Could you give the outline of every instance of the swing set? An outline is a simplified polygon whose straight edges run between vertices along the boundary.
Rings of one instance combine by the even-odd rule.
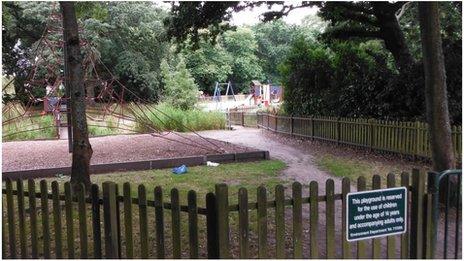
[[[229,89],[233,97],[234,101],[236,101],[236,98],[234,92],[233,87],[230,81],[226,83],[221,83],[217,82],[215,83],[215,87],[213,97],[213,101],[215,101],[219,103],[221,100],[221,92],[223,87],[221,86],[226,86],[226,90],[225,95],[228,96],[229,94]]]

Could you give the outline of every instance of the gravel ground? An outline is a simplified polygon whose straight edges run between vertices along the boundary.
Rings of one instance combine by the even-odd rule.
[[[240,152],[249,151],[250,149],[243,146],[239,146],[220,141],[209,139],[207,141],[193,134],[181,134],[177,135],[172,133],[162,137],[154,137],[148,134],[132,135],[121,135],[90,138],[90,142],[93,149],[92,164],[121,162],[147,160],[176,157],[213,154],[218,154],[222,152]],[[40,141],[24,141],[6,142],[2,144],[2,167],[3,171],[10,171],[59,167],[66,167],[71,165],[71,155],[68,151],[68,140],[42,140]],[[177,140],[177,142],[168,140],[166,139]]]

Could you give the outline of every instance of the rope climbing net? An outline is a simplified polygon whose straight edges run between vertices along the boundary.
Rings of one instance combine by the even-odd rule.
[[[141,97],[124,85],[102,60],[94,45],[85,36],[80,25],[80,44],[83,57],[82,66],[86,91],[86,112],[87,122],[89,127],[113,129],[126,133],[143,133],[185,146],[200,148],[208,152],[225,152],[216,142],[205,138],[195,131],[156,107],[149,101]],[[50,129],[56,130],[57,136],[63,119],[62,114],[70,111],[69,105],[69,95],[65,95],[64,63],[63,54],[64,42],[62,38],[62,17],[55,3],[41,37],[33,47],[27,59],[22,62],[27,76],[23,87],[27,98],[27,102],[3,102],[2,115],[3,139],[22,133],[35,132]],[[166,120],[172,121],[192,133],[188,134],[166,129]],[[38,123],[39,117],[50,117],[50,113],[54,120]],[[3,92],[14,81],[10,80],[2,89]],[[36,109],[42,102],[45,110]],[[67,119],[68,123],[72,122]]]

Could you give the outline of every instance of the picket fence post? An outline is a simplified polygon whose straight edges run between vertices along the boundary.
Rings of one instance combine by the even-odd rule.
[[[437,226],[439,210],[439,174],[435,172],[428,172],[427,177],[427,193],[431,195],[430,198],[427,198],[428,202],[430,200],[427,205],[428,208],[427,213],[430,213],[431,218],[431,222],[425,225],[430,227],[430,232],[427,236],[427,239],[430,245],[429,254],[429,258],[435,258],[435,250],[437,239]]]
[[[103,183],[103,207],[104,223],[105,245],[105,252],[106,258],[119,258],[119,243],[118,232],[117,215],[120,213],[117,213],[117,205],[116,187],[115,183],[107,181]]]
[[[413,169],[412,174],[412,181],[411,192],[412,196],[411,201],[411,219],[415,222],[411,222],[410,235],[410,259],[423,259],[423,241],[424,233],[423,228],[424,198],[425,182],[425,178],[424,174],[417,169]]]
[[[314,140],[314,128],[315,130],[314,125],[314,117],[312,116],[310,117],[311,127],[311,139]]]
[[[277,115],[272,116],[274,117],[275,121],[274,133],[275,132],[277,132],[278,128],[278,117],[280,116]]]
[[[420,140],[421,142],[420,135],[420,122],[415,121],[415,129],[416,137],[415,135],[416,140],[416,144],[415,148],[414,159],[415,159],[419,156],[420,148]]]
[[[290,116],[290,130],[291,136],[294,136],[294,120],[293,116]]]
[[[369,150],[372,151],[374,147],[374,121],[373,119],[369,119],[368,122],[369,138]]]
[[[228,188],[226,184],[218,184],[215,186],[216,202],[216,206],[218,225],[218,229],[219,257],[222,258],[230,258],[229,239],[229,213],[228,206],[229,208],[228,197]]]
[[[270,120],[269,113],[265,114],[267,115],[267,128],[266,129],[270,130],[270,122],[269,118]]]
[[[219,240],[218,219],[217,206],[217,202],[215,194],[210,192],[206,195],[207,225],[207,251],[208,259],[216,259],[220,257],[219,248]]]
[[[100,215],[99,192],[99,188],[97,184],[92,184],[91,187],[90,194],[91,198],[92,218],[92,223],[93,245],[93,251],[94,255],[93,258],[98,259],[98,258],[102,258],[102,253],[101,246],[102,248],[101,239],[101,234]],[[127,243],[126,246],[127,248]]]

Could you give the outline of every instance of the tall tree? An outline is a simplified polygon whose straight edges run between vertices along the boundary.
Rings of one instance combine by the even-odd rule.
[[[63,29],[65,68],[65,85],[69,90],[70,97],[69,101],[71,113],[73,142],[72,163],[71,183],[75,184],[84,183],[88,188],[90,185],[90,161],[93,151],[89,141],[86,117],[85,92],[82,69],[82,57],[79,43],[79,38],[78,27],[75,9],[73,2],[60,2],[60,4],[63,20]]]
[[[199,89],[213,95],[215,82],[225,82],[230,74],[232,74],[232,60],[231,54],[226,51],[223,46],[218,43],[214,44],[209,41],[201,41],[198,45],[197,49],[193,50],[188,46],[182,49],[182,53],[185,58],[187,67],[190,71],[196,82],[199,86]]]
[[[204,28],[214,28],[216,29],[206,36],[216,36],[221,29],[229,27],[227,23],[231,18],[233,13],[248,7],[258,6],[265,3],[269,6],[278,5],[282,7],[280,11],[269,11],[263,14],[263,20],[268,21],[280,18],[288,14],[294,9],[311,6],[318,6],[320,10],[318,15],[325,20],[330,21],[330,26],[326,29],[326,34],[329,38],[346,39],[356,38],[361,39],[379,39],[384,41],[386,47],[393,55],[398,68],[402,70],[407,70],[413,65],[414,60],[410,52],[402,31],[398,22],[401,12],[405,7],[406,2],[389,2],[385,1],[377,2],[372,1],[358,2],[320,2],[304,1],[299,4],[278,2],[229,2],[222,4],[215,2],[182,2],[172,7],[172,15],[168,21],[170,35],[180,41],[186,39],[187,35],[191,35],[194,40],[198,38]]]
[[[330,26],[325,33],[326,37],[341,39],[351,39],[355,38],[362,39],[379,39],[384,41],[386,49],[391,52],[395,60],[398,70],[408,70],[415,63],[407,44],[399,23],[399,19],[401,16],[401,11],[407,8],[406,2],[368,1],[366,2],[322,2],[319,4],[320,8],[319,15],[324,19],[330,21]]]
[[[258,49],[258,45],[253,31],[248,28],[239,28],[235,31],[230,30],[224,33],[220,40],[221,43],[230,55],[232,58],[232,74],[228,77],[234,85],[234,91],[239,92],[244,91],[248,87],[251,80],[263,80],[263,75],[260,62],[256,54]]]
[[[47,2],[2,2],[2,71],[3,75],[14,76],[13,81],[15,91],[11,98],[27,103],[29,97],[26,91],[25,84],[31,64],[31,55],[35,59],[37,55],[34,51],[34,45],[42,36],[46,23],[46,17],[50,15],[51,5]]]
[[[442,46],[442,41],[440,31],[439,10],[437,2],[419,2],[419,15],[423,55],[423,59],[425,78],[425,90],[427,118],[429,129],[433,164],[433,168],[438,171],[442,171],[447,169],[451,169],[455,167],[455,158],[453,152],[448,106],[446,82],[446,76]]]

